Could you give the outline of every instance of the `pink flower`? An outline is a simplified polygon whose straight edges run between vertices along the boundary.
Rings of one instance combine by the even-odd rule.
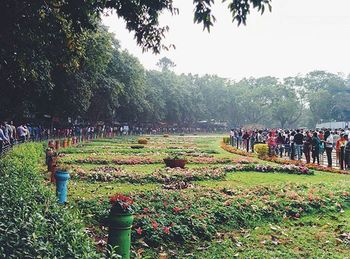
[[[163,230],[165,234],[170,234],[170,227],[163,227]]]
[[[180,208],[175,206],[173,209],[174,212],[177,213],[181,211],[181,209]]]
[[[158,229],[158,223],[154,221],[153,220],[152,225],[153,229],[156,230]]]
[[[149,208],[145,208],[142,210],[146,213],[149,212]]]
[[[136,230],[137,234],[140,235],[141,235],[143,230],[142,231],[141,227],[138,227]]]

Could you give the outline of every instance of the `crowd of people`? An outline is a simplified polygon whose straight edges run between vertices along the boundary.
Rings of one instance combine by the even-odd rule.
[[[305,158],[306,163],[315,163],[320,164],[320,156],[326,152],[327,158],[327,163],[328,167],[332,167],[334,160],[332,157],[333,150],[335,150],[336,156],[336,161],[339,165],[341,169],[350,169],[350,142],[348,139],[350,131],[347,128],[334,130],[328,129],[315,130],[295,129],[296,130],[281,129],[267,130],[269,129],[258,130],[231,129],[230,136],[231,144],[237,148],[246,149],[247,151],[254,152],[254,145],[261,143],[267,144],[269,149],[269,155],[272,156],[288,157],[292,160]]]
[[[101,125],[74,125],[66,127],[46,127],[39,125],[30,123],[13,125],[15,124],[11,120],[10,122],[4,121],[0,123],[0,154],[1,154],[10,147],[18,143],[22,143],[26,141],[39,141],[58,138],[76,137],[86,139],[90,139],[106,137],[112,137],[130,135],[157,134],[183,134],[208,133],[216,133],[223,132],[227,130],[219,127],[185,127],[162,125],[149,125],[145,124],[133,125],[124,124],[118,125],[107,125],[109,124]]]

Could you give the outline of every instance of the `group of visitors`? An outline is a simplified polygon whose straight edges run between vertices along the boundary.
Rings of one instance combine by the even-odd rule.
[[[33,128],[29,126],[31,125],[26,125],[20,124],[20,125],[16,127],[12,121],[9,123],[6,121],[4,121],[0,123],[0,155],[3,151],[3,150],[7,148],[12,146],[18,142],[23,142],[31,138],[31,134],[34,134],[33,139],[35,135]]]
[[[268,144],[269,150],[269,155],[273,156],[277,155],[281,157],[286,156],[293,160],[300,160],[305,156],[306,163],[311,163],[309,162],[320,164],[320,157],[326,151],[328,167],[332,167],[333,163],[332,153],[335,148],[336,154],[336,161],[340,166],[341,169],[346,168],[350,169],[350,141],[348,141],[349,133],[349,129],[343,129],[333,130],[329,129],[315,130],[308,130],[300,129],[292,130],[284,129],[270,130],[266,129],[262,130],[253,130],[231,129],[230,136],[231,144],[243,149],[254,152],[254,145],[260,143]]]

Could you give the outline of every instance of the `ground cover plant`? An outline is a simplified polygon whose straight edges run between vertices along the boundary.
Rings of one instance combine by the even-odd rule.
[[[207,258],[257,257],[261,254],[267,257],[319,257],[323,254],[329,257],[343,257],[350,252],[350,247],[348,243],[349,223],[345,218],[350,212],[350,179],[348,175],[333,174],[319,171],[315,168],[310,169],[305,165],[287,165],[263,160],[240,153],[234,154],[221,144],[222,136],[182,136],[156,137],[152,136],[143,149],[132,149],[130,145],[137,145],[138,138],[127,137],[86,143],[61,151],[60,161],[72,167],[72,179],[69,189],[71,204],[82,213],[89,234],[93,238],[98,249],[105,249],[107,229],[106,217],[110,208],[109,197],[117,193],[127,194],[134,201],[135,211],[135,220],[132,232],[132,252],[134,257],[155,258],[165,254],[170,258]],[[184,169],[167,169],[161,160],[171,155],[180,155],[189,161]],[[112,161],[135,161],[136,157],[144,160],[151,159],[152,163],[136,163],[126,162],[118,164]],[[99,164],[88,158],[92,156],[107,162]],[[321,235],[317,235],[315,229],[319,226],[323,228]]]
[[[93,244],[85,232],[84,225],[79,216],[74,209],[58,205],[56,198],[51,189],[44,185],[44,180],[42,176],[44,157],[44,148],[42,144],[25,144],[14,148],[0,160],[0,188],[1,192],[0,199],[0,258],[87,258],[100,258],[104,255],[97,252]]]

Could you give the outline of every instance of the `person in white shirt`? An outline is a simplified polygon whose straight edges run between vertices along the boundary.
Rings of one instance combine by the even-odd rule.
[[[329,130],[327,130],[326,132],[325,130],[324,140],[325,148],[327,156],[328,167],[332,167],[332,155],[333,145],[334,139],[333,141],[333,136]]]
[[[17,126],[17,130],[20,141],[21,142],[23,143],[26,139],[27,132],[23,125],[21,124],[18,128]]]

